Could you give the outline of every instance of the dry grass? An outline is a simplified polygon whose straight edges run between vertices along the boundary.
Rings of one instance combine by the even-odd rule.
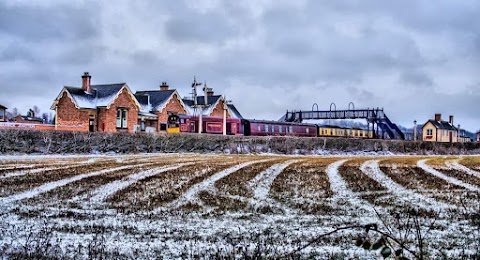
[[[389,177],[394,181],[399,184],[409,189],[418,190],[424,189],[431,190],[440,190],[459,189],[462,188],[454,184],[450,183],[431,174],[426,172],[422,169],[416,166],[406,166],[402,160],[402,164],[394,165],[390,162],[385,161],[381,161],[380,166],[381,170]]]
[[[383,165],[387,165],[404,166],[416,166],[418,161],[424,159],[428,159],[432,157],[422,156],[401,156],[399,157],[394,157],[383,159],[381,161]]]
[[[367,192],[380,191],[384,191],[387,189],[381,185],[376,181],[371,178],[365,174],[359,169],[358,164],[363,161],[355,161],[353,165],[347,163],[339,167],[339,173],[344,180],[346,181],[347,185],[352,191],[357,192]]]
[[[332,213],[333,209],[323,200],[332,196],[333,192],[331,191],[328,177],[325,171],[327,166],[339,159],[331,159],[333,158],[321,159],[311,159],[293,164],[286,168],[273,182],[270,192],[270,196],[280,202],[286,203],[288,206],[303,210],[305,213],[320,214]]]
[[[214,159],[199,161],[192,165],[186,166],[144,179],[137,182],[111,196],[108,200],[115,208],[126,210],[131,209],[148,209],[157,208],[173,201],[178,198],[187,190],[194,185],[203,181],[215,173],[251,159],[250,157],[244,157],[235,159],[227,157],[222,157]]]
[[[101,170],[108,168],[112,168],[120,166],[121,164],[114,162],[110,162],[100,161],[92,164],[80,165],[76,165],[70,168],[66,169],[60,169],[50,170],[38,173],[28,174],[20,176],[17,176],[0,180],[0,196],[8,196],[18,192],[20,192],[28,190],[46,183],[56,181],[78,175]]]
[[[474,170],[480,171],[480,156],[467,156],[469,157],[465,157],[460,160],[459,163],[465,166]]]
[[[219,193],[229,194],[235,196],[252,197],[252,190],[248,186],[248,182],[260,173],[270,167],[274,164],[283,162],[286,159],[276,159],[278,160],[269,161],[261,163],[254,164],[243,168],[221,179],[215,183],[215,187]]]

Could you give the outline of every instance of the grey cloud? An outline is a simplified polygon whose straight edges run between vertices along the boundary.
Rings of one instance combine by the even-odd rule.
[[[332,102],[347,105],[350,100],[358,106],[382,106],[395,122],[408,124],[415,119],[419,121],[430,118],[435,112],[455,114],[458,121],[467,122],[473,128],[480,120],[478,113],[479,84],[463,85],[467,82],[479,83],[473,68],[480,66],[479,5],[472,1],[446,1],[409,0],[396,2],[379,0],[306,1],[306,4],[256,1],[209,1],[210,8],[191,8],[201,2],[167,0],[134,2],[130,1],[112,3],[88,1],[82,4],[44,7],[16,3],[12,5],[0,4],[0,34],[6,43],[0,46],[0,81],[9,87],[4,96],[12,100],[33,100],[37,97],[45,101],[42,107],[48,107],[63,85],[79,85],[81,72],[90,71],[94,83],[127,82],[133,90],[157,88],[160,82],[167,81],[184,96],[189,95],[189,85],[194,75],[201,81],[207,80],[217,93],[225,92],[247,117],[278,119],[287,109],[307,109],[315,102],[325,109]],[[437,93],[453,84],[468,89],[462,93],[446,95]],[[451,68],[446,76],[446,68]]]
[[[426,87],[430,87],[434,85],[434,82],[432,78],[427,74],[421,71],[411,70],[407,70],[402,73],[401,73],[399,77],[399,81],[404,84],[418,86]]]
[[[0,30],[6,33],[19,38],[30,41],[38,41],[50,39],[82,39],[95,37],[97,33],[96,27],[97,23],[95,19],[95,4],[87,5],[80,7],[65,6],[51,7],[36,7],[24,5],[14,5],[8,6],[3,1],[0,5]]]
[[[179,17],[172,17],[165,25],[167,34],[171,40],[182,42],[187,42],[221,43],[236,33],[236,29],[235,26],[229,23],[228,19],[220,14],[215,13],[203,14],[197,14],[193,13],[190,15]]]

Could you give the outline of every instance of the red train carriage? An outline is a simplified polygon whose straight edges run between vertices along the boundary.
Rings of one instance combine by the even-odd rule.
[[[242,133],[246,136],[294,136],[313,137],[317,137],[317,126],[313,124],[292,123],[286,122],[271,121],[261,120],[254,120],[242,119]]]
[[[219,134],[223,134],[223,117],[202,116],[202,133]],[[198,129],[199,117],[197,116],[179,115],[180,132],[198,133]],[[226,131],[227,135],[236,135],[241,134],[240,131],[241,127],[240,126],[241,122],[240,119],[234,118],[226,118]]]

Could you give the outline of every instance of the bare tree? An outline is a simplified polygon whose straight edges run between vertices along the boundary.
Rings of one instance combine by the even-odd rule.
[[[38,106],[36,105],[34,105],[32,109],[34,113],[35,117],[36,116],[40,115],[40,110]]]
[[[14,117],[18,115],[19,115],[18,109],[15,107],[14,107],[11,112],[12,116],[13,117]]]

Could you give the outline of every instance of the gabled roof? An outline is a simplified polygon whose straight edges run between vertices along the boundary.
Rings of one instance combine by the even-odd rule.
[[[141,111],[146,112],[157,112],[163,110],[164,108],[173,97],[175,95],[180,102],[183,108],[188,111],[187,107],[181,99],[179,93],[174,89],[170,90],[162,90],[140,91],[135,92],[135,96],[141,105],[142,107]]]
[[[428,123],[430,122],[431,123],[438,129],[442,129],[447,130],[457,131],[457,128],[448,122],[446,121],[436,121],[432,119],[430,120],[429,120],[424,124],[422,128]]]
[[[202,111],[202,115],[207,115],[207,116],[211,114],[219,101],[224,99],[221,95],[214,95],[212,96],[207,96],[207,101],[208,107],[204,108]],[[183,99],[183,102],[188,106],[190,110],[189,112],[190,114],[194,114],[195,110],[194,105],[194,101],[191,99]],[[203,96],[197,96],[197,104],[200,105],[204,105],[205,103],[205,97]]]
[[[0,104],[0,109],[8,109],[8,108]]]
[[[82,88],[67,86],[65,86],[55,100],[59,100],[65,92],[72,100],[77,108],[90,109],[95,109],[98,107],[109,107],[118,96],[123,89],[127,89],[132,98],[136,104],[139,108],[141,107],[137,100],[133,95],[126,83],[116,83],[118,84],[91,85],[92,92],[90,93],[85,92]],[[52,109],[56,108],[55,107],[54,103],[51,108]]]
[[[13,116],[12,120],[15,120],[15,118],[21,118],[22,120],[35,122],[39,122],[43,123],[44,121],[44,119],[36,117],[31,117],[19,115],[14,117]]]
[[[207,96],[207,101],[208,105],[213,105],[217,103],[218,101],[222,96],[220,95],[214,95],[212,96]],[[205,103],[205,97],[203,96],[197,96],[197,104],[202,105],[206,104]],[[186,105],[191,107],[194,105],[194,101],[191,99],[183,99],[183,101]]]
[[[243,117],[236,108],[233,104],[229,104],[227,105],[231,115],[232,115],[232,117],[236,118],[243,119]]]

